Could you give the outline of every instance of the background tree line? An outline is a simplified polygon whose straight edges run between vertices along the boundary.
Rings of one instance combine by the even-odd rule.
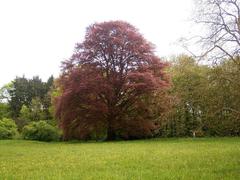
[[[181,55],[171,60],[167,70],[171,77],[171,87],[167,93],[171,97],[171,101],[165,98],[167,96],[160,93],[154,98],[158,98],[158,105],[152,105],[148,107],[155,116],[158,116],[160,124],[154,136],[167,137],[218,136],[240,136],[240,96],[239,85],[240,73],[234,62],[228,59],[224,60],[218,66],[203,65],[199,63],[193,58],[185,55]],[[51,101],[51,95],[56,96],[56,89],[52,91],[53,85],[53,77],[51,76],[47,82],[42,82],[39,77],[33,77],[31,80],[24,77],[17,77],[9,84],[3,87],[1,90],[0,117],[13,118],[20,129],[25,125],[33,121],[45,120],[52,124],[56,124],[53,115],[53,109]],[[156,114],[160,107],[165,107],[164,114]],[[134,125],[129,125],[128,129]],[[91,137],[96,137],[96,134]]]
[[[239,84],[240,72],[233,61],[226,59],[216,66],[202,65],[192,58],[184,55],[178,57],[173,61],[169,71],[172,76],[172,87],[169,93],[174,97],[175,101],[167,123],[161,129],[160,134],[164,136],[240,136],[240,97]],[[237,58],[236,61],[240,61]]]
[[[32,121],[46,120],[53,121],[53,116],[51,104],[51,93],[50,91],[52,87],[54,81],[53,76],[50,76],[47,82],[43,82],[38,76],[28,79],[24,77],[16,77],[13,81],[6,85],[1,88],[0,93],[0,118],[13,118],[21,131],[22,127]]]

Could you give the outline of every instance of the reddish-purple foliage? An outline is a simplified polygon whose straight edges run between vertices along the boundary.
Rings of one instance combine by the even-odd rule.
[[[58,84],[61,89],[61,95],[55,99],[56,115],[63,130],[65,139],[76,138],[82,139],[86,138],[90,138],[91,133],[106,130],[108,139],[115,139],[117,135],[127,138],[134,138],[147,136],[144,133],[151,130],[152,126],[150,119],[143,119],[137,112],[142,109],[146,108],[143,100],[145,96],[150,96],[157,91],[165,89],[169,84],[168,78],[164,72],[165,64],[154,53],[154,47],[150,42],[146,41],[136,28],[126,22],[118,21],[111,21],[109,22],[97,23],[88,27],[83,43],[77,44],[74,53],[71,58],[62,64],[62,74],[59,79]],[[130,135],[131,131],[138,135]]]

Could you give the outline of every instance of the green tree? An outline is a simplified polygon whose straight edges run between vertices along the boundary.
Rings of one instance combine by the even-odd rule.
[[[208,99],[205,103],[207,107],[206,114],[205,128],[209,133],[211,135],[225,136],[240,135],[240,93],[239,89],[240,89],[239,83],[234,83],[239,81],[240,77],[240,72],[233,61],[228,61],[226,60],[219,65],[211,69],[211,71],[208,76],[209,77]]]
[[[18,118],[22,105],[24,105],[29,106],[31,101],[31,94],[28,81],[24,76],[22,77],[16,77],[14,81],[13,80],[13,85],[12,89],[9,90],[10,99],[9,101],[10,109],[11,107],[12,116],[16,118],[17,116]]]
[[[15,123],[12,119],[2,118],[4,119],[0,119],[0,139],[12,139],[18,135],[17,127]]]
[[[32,79],[28,79],[23,76],[24,77],[16,77],[14,81],[12,83],[12,88],[8,90],[9,96],[9,103],[12,114],[12,116],[16,118],[19,117],[21,108],[24,105],[29,108],[31,104],[33,106],[35,100],[32,100],[37,98],[42,107],[41,107],[45,114],[46,119],[47,118],[52,118],[52,117],[48,110],[51,105],[51,97],[49,92],[53,83],[53,76],[50,77],[46,83],[41,80],[38,76],[33,77]]]
[[[23,105],[20,111],[20,118],[25,121],[27,121],[31,120],[31,113],[29,108],[25,105]]]
[[[199,64],[192,58],[187,56],[180,56],[173,62],[170,70],[172,75],[172,81],[173,85],[171,91],[172,94],[175,98],[174,108],[169,119],[170,119],[164,128],[164,135],[173,136],[192,136],[196,135],[199,136],[203,135],[218,136],[235,136],[240,134],[240,95],[238,79],[240,79],[240,73],[234,62],[226,60],[220,64],[212,67]]]
[[[10,109],[8,104],[6,103],[0,103],[0,119],[5,118],[9,118],[10,116]]]
[[[170,71],[172,75],[172,81],[173,85],[171,91],[172,94],[175,98],[175,103],[174,110],[171,115],[169,123],[168,123],[165,132],[170,136],[194,136],[198,133],[202,131],[203,121],[202,123],[203,112],[205,107],[204,104],[204,100],[203,95],[208,84],[206,75],[209,69],[208,66],[198,65],[193,58],[183,55],[175,59],[172,64]]]

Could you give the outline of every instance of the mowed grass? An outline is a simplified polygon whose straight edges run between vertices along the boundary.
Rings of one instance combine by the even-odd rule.
[[[33,179],[81,179],[85,180],[92,179],[124,179],[129,180],[152,179],[240,179],[240,138],[204,138],[194,139],[189,138],[185,139],[160,139],[129,141],[107,142],[69,142],[47,143],[34,141],[14,140],[0,140],[0,179]]]

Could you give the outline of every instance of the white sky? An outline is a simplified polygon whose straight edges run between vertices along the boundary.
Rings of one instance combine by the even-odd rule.
[[[184,49],[177,45],[176,43],[179,38],[190,33],[190,23],[188,20],[192,12],[193,4],[192,0],[97,0],[20,0],[0,0],[0,87],[14,79],[15,77],[24,75],[29,78],[35,75],[39,75],[45,81],[52,73],[56,78],[60,71],[60,62],[70,57],[76,42],[81,42],[84,36],[86,27],[95,22],[99,22],[111,20],[123,20],[128,22],[137,27],[146,39],[154,43],[157,48],[157,54],[162,57],[167,57],[178,54],[183,53]]]

